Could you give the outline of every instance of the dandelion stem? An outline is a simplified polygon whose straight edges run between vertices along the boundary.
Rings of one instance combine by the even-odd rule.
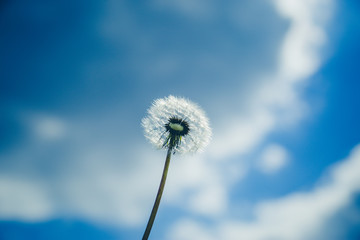
[[[147,240],[149,236],[150,232],[152,228],[153,223],[155,219],[160,202],[164,188],[167,176],[169,165],[172,151],[172,147],[171,144],[168,148],[165,164],[163,172],[162,177],[158,191],[156,198],[150,217],[145,231],[143,236],[142,240]]]

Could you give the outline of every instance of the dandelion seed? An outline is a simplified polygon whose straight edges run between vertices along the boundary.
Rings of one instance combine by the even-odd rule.
[[[196,104],[186,99],[171,96],[155,100],[153,104],[148,111],[148,116],[142,120],[142,124],[145,136],[156,148],[167,148],[167,154],[162,177],[159,188],[153,208],[145,231],[142,240],[147,240],[149,236],[160,202],[166,179],[171,156],[172,153],[179,153],[196,152],[203,149],[209,142],[211,137],[211,129],[209,126],[209,122],[203,110]]]

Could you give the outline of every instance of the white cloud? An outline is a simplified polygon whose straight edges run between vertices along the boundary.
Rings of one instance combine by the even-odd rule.
[[[53,206],[49,200],[49,196],[47,191],[41,182],[32,181],[28,179],[21,179],[12,177],[4,176],[0,176],[0,219],[13,220],[38,221],[44,220],[48,218],[53,214]]]
[[[214,138],[210,146],[209,151],[209,155],[220,160],[225,159],[229,156],[236,154],[242,154],[246,153],[250,151],[258,144],[262,141],[266,133],[273,129],[274,125],[274,117],[269,111],[260,109],[254,112],[245,117],[233,117],[228,119],[227,126],[223,126],[220,131],[218,129],[217,134],[215,128]]]
[[[31,114],[30,116],[26,116],[25,122],[26,121],[28,122],[33,133],[37,139],[47,141],[52,141],[57,140],[63,138],[66,134],[66,126],[65,122],[61,119],[57,117],[49,115],[43,114]]]
[[[215,162],[210,162],[201,154],[194,156],[189,156],[187,157],[174,155],[169,172],[169,177],[164,195],[164,199],[166,203],[179,206],[197,214],[208,216],[215,217],[224,212],[227,206],[227,193],[223,187],[225,183],[223,178],[221,175],[220,166]]]
[[[297,82],[304,81],[319,68],[321,61],[320,49],[326,41],[326,36],[324,28],[331,13],[332,0],[326,0],[309,1],[293,0],[289,1],[273,0],[274,4],[280,15],[290,20],[290,26],[285,36],[279,52],[277,68],[274,74],[264,78],[265,80],[255,90],[249,99],[243,100],[247,102],[249,110],[240,115],[226,116],[230,119],[222,126],[218,126],[219,130],[214,132],[214,142],[210,153],[218,158],[223,158],[234,155],[239,154],[249,153],[266,138],[267,134],[277,128],[281,124],[293,124],[303,117],[306,112],[306,108],[302,100],[299,95]],[[319,9],[326,8],[326,14],[321,13],[318,17]]]
[[[286,165],[288,160],[288,154],[285,148],[277,144],[269,144],[264,150],[261,156],[260,157],[260,161],[258,164],[259,169],[265,173],[272,173],[276,172]]]
[[[90,156],[85,160],[88,164],[80,165],[75,169],[79,174],[72,174],[61,181],[61,188],[57,190],[66,198],[66,209],[71,209],[71,215],[75,215],[84,217],[93,221],[105,223],[112,225],[118,225],[133,226],[143,222],[147,219],[157,189],[159,177],[161,174],[162,164],[160,161],[156,162],[141,162],[142,166],[135,166],[138,170],[129,167],[125,169],[115,165],[112,158],[116,157],[102,151],[100,155]],[[152,159],[151,153],[147,154],[141,153],[133,153],[141,159]],[[89,154],[95,154],[91,150]],[[98,161],[99,157],[104,161]]]
[[[291,1],[281,0],[274,0],[275,5],[280,14],[292,20],[291,27],[286,37],[280,56],[280,77],[292,81],[302,80],[318,69],[321,59],[318,50],[326,41],[326,37],[323,28],[331,13],[332,2],[331,0],[303,1],[289,0]]]
[[[46,167],[48,171],[58,165],[52,158],[46,158],[44,162],[37,159],[43,155],[47,156],[47,149],[42,144],[40,148],[36,144],[25,147],[13,154],[1,156],[0,187],[0,219],[10,219],[30,221],[44,221],[56,217],[74,217],[87,219],[88,221],[105,223],[111,225],[133,226],[143,222],[147,219],[153,202],[162,168],[162,163],[159,159],[161,154],[151,150],[150,152],[136,151],[132,153],[131,157],[122,151],[115,151],[118,147],[110,143],[103,145],[91,143],[84,141],[85,147],[81,147],[75,151],[63,154],[59,153],[62,160],[61,165],[53,172],[46,172],[42,170]],[[73,145],[75,136],[71,135],[69,145]],[[123,159],[134,159],[133,163],[128,163]],[[39,173],[36,168],[43,171]]]
[[[192,212],[199,213],[212,216],[217,216],[222,213],[226,210],[227,202],[227,196],[226,191],[221,184],[216,185],[212,185],[208,184],[208,185],[201,188],[194,195],[190,201],[190,207]]]
[[[254,211],[255,219],[252,221],[241,221],[233,219],[229,219],[216,222],[216,228],[201,225],[195,221],[187,220],[183,220],[176,224],[170,232],[170,239],[180,239],[179,235],[184,239],[198,239],[197,236],[212,236],[207,239],[214,239],[235,240],[239,239],[258,240],[274,239],[281,240],[286,240],[290,239],[295,240],[328,239],[321,234],[322,229],[328,229],[333,227],[329,225],[329,219],[334,216],[339,211],[351,203],[355,194],[360,191],[360,175],[357,173],[360,168],[360,145],[357,145],[348,158],[334,165],[324,177],[327,181],[322,181],[315,187],[309,191],[296,192],[280,198],[261,202],[255,206]]]
[[[168,235],[166,239],[179,240],[194,240],[192,239],[201,240],[217,240],[216,236],[215,236],[211,230],[207,231],[203,231],[203,226],[201,225],[197,222],[190,220],[189,220],[184,219],[179,221]]]

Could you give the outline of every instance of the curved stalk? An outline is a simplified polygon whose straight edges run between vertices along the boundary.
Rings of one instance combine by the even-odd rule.
[[[158,191],[154,205],[145,231],[143,236],[142,240],[147,240],[149,236],[150,232],[152,228],[153,223],[155,219],[160,202],[164,188],[167,176],[170,160],[172,151],[172,147],[169,147],[167,153],[165,164],[163,172],[162,177]]]

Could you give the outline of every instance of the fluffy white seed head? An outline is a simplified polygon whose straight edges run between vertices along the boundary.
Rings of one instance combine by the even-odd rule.
[[[196,104],[184,98],[171,96],[155,100],[152,105],[148,110],[148,116],[142,119],[142,125],[144,129],[144,135],[155,147],[160,148],[164,147],[164,145],[169,139],[169,132],[166,127],[167,123],[172,130],[180,132],[184,130],[184,126],[178,123],[169,121],[174,118],[186,122],[188,125],[188,132],[184,135],[181,136],[181,143],[173,147],[173,150],[178,153],[195,152],[201,150],[209,143],[211,136],[211,129],[209,125],[209,121],[204,111]]]

